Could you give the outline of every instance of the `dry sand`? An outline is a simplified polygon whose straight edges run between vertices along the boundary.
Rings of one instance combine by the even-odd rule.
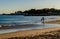
[[[8,33],[4,34],[0,34],[0,39],[4,39],[14,37],[18,37],[31,36],[40,35],[41,33],[41,35],[45,33],[46,32],[54,31],[59,30],[60,30],[60,27],[55,27],[51,28],[47,28],[43,29],[32,30],[20,31]]]

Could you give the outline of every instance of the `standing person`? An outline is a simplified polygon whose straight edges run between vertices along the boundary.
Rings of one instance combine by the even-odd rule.
[[[44,18],[43,16],[41,20],[43,24],[43,27],[45,23],[44,22]]]

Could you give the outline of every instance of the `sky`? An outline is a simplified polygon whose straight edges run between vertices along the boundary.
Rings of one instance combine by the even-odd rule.
[[[60,9],[60,0],[0,0],[0,14],[5,13],[14,13],[16,11],[22,11],[30,9],[35,9],[48,8],[53,8]]]

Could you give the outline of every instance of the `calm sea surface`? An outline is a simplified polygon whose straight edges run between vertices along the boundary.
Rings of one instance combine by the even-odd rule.
[[[60,27],[60,24],[45,24],[43,27],[43,24],[41,22],[41,18],[44,17],[46,21],[51,21],[56,20],[60,18],[60,16],[26,16],[14,15],[0,15],[0,24],[5,24],[3,25],[7,24],[11,24],[20,25],[29,24],[33,24],[34,25],[30,27],[29,25],[28,25],[29,27],[20,28],[10,29],[0,29],[0,34],[11,32],[22,31],[22,30],[26,30],[39,29],[47,28],[54,27]]]

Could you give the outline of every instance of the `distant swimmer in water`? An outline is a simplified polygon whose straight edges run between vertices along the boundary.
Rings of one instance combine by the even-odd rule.
[[[44,26],[44,17],[42,17],[41,21],[43,24]]]

